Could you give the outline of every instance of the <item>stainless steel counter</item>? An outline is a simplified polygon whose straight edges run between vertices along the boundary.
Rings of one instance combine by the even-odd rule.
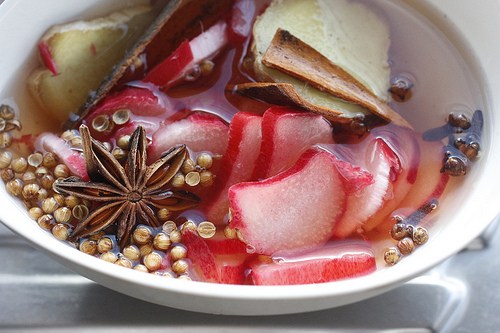
[[[451,332],[457,333],[474,332],[489,333],[500,332],[500,292],[500,221],[496,221],[480,238],[475,240],[468,248],[427,273],[386,294],[358,303],[338,308],[303,314],[252,317],[207,315],[158,306],[114,292],[68,270],[27,244],[19,237],[0,224],[0,332],[91,332],[130,332],[148,328],[148,332],[333,332],[341,333],[374,332],[396,333]]]

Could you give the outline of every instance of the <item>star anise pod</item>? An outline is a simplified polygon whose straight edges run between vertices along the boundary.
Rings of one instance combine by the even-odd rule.
[[[146,166],[147,148],[147,140],[144,128],[139,126],[130,137],[129,152],[125,166],[121,165],[102,143],[92,138],[87,126],[81,124],[80,129],[86,170],[91,181],[85,182],[75,177],[70,177],[63,180],[59,180],[54,183],[54,188],[57,192],[96,202],[102,202],[101,206],[94,210],[84,219],[77,224],[71,235],[72,240],[90,235],[100,231],[113,224],[118,224],[116,238],[122,249],[126,244],[132,230],[139,220],[143,223],[156,228],[161,225],[156,216],[155,209],[165,208],[171,211],[177,211],[186,209],[196,206],[199,202],[199,198],[191,193],[183,191],[174,192],[165,188],[172,178],[178,172],[187,156],[187,151],[185,145],[180,145],[172,148],[159,159],[150,165]]]

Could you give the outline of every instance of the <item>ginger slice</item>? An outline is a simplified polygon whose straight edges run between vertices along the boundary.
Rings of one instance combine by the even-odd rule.
[[[321,91],[325,91],[334,96],[342,99],[346,101],[358,104],[385,120],[396,124],[403,127],[412,128],[408,122],[370,91],[365,86],[339,66],[333,63],[312,47],[291,34],[286,30],[278,29],[267,51],[262,59],[262,63],[269,68],[276,69],[311,85]]]

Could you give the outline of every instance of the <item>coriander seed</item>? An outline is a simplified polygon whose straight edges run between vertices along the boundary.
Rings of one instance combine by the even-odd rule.
[[[175,175],[171,181],[171,185],[176,188],[178,188],[182,187],[185,183],[185,176],[181,173],[179,173]]]
[[[44,214],[46,215],[43,215],[37,219],[37,222],[41,228],[48,230],[51,230],[54,225],[55,225],[55,221],[52,215],[48,214]]]
[[[145,244],[151,241],[153,237],[151,230],[151,229],[145,226],[139,226],[134,230],[133,235],[133,239],[139,244]]]
[[[143,262],[143,263],[150,271],[154,271],[160,268],[163,260],[162,256],[160,254],[156,252],[152,252],[144,257]]]
[[[122,135],[118,140],[116,144],[117,144],[117,146],[123,150],[129,149],[128,148],[130,140],[130,135]]]
[[[121,109],[113,113],[112,118],[113,122],[117,125],[123,125],[129,121],[130,117],[130,110],[126,109]]]
[[[23,187],[23,183],[21,179],[16,178],[9,181],[6,185],[6,191],[10,194],[14,196],[18,196],[22,193]]]
[[[149,273],[149,271],[145,265],[139,264],[137,265],[135,265],[133,269],[139,271],[146,273]]]
[[[23,187],[22,194],[25,199],[30,200],[35,199],[38,195],[38,191],[40,190],[40,186],[37,184],[28,184]]]
[[[180,243],[182,239],[182,235],[180,231],[176,230],[173,230],[170,235],[170,239],[172,243]]]
[[[114,150],[113,148],[112,155],[113,155],[115,159],[120,160],[124,159],[127,155],[123,149],[119,148],[115,148]]]
[[[12,161],[12,154],[8,151],[4,151],[0,152],[0,169],[3,169],[9,167]]]
[[[193,187],[199,184],[200,182],[200,173],[196,172],[197,171],[193,171],[186,174],[185,179],[186,184]]]
[[[182,173],[187,174],[196,170],[196,166],[192,159],[188,158],[186,158],[181,168]]]
[[[154,248],[161,251],[165,251],[166,250],[170,247],[171,243],[169,236],[164,233],[158,233],[153,239],[153,244]]]
[[[117,254],[115,254],[111,252],[106,252],[101,254],[100,259],[111,263],[115,263],[118,259],[116,255]]]
[[[53,184],[55,181],[54,177],[52,175],[48,174],[44,175],[40,178],[40,184],[41,184],[43,188],[48,189],[46,190],[52,189]]]
[[[69,141],[75,137],[78,136],[71,130],[66,130],[66,131],[62,133],[60,137],[65,140],[68,141]]]
[[[42,201],[42,207],[41,205],[42,210],[46,213],[51,214],[59,207],[59,205],[57,201],[54,197],[50,197]]]
[[[183,259],[187,257],[187,250],[184,246],[180,245],[175,245],[170,251],[171,259],[174,261],[176,261],[180,259]]]
[[[42,216],[43,214],[43,212],[41,208],[39,207],[33,207],[28,210],[28,214],[32,219],[36,220]]]
[[[52,168],[56,166],[58,162],[58,158],[56,154],[51,152],[48,152],[43,156],[42,165],[47,168]]]
[[[23,173],[27,170],[28,166],[28,164],[27,160],[23,157],[17,157],[19,158],[15,158],[11,163],[11,167],[15,173]]]
[[[231,239],[235,239],[237,238],[237,234],[235,229],[229,227],[231,226],[227,225],[224,229],[224,234],[226,238]]]
[[[157,215],[158,219],[163,221],[168,219],[170,217],[171,213],[168,209],[164,208],[158,210]]]
[[[184,222],[181,227],[181,232],[183,232],[188,229],[192,231],[196,231],[197,226],[196,225],[193,221],[187,220],[189,221]]]
[[[175,222],[173,221],[166,221],[162,226],[162,230],[166,235],[170,235],[172,232],[177,230],[177,226]]]
[[[37,200],[38,202],[42,201],[47,198],[48,198],[48,191],[45,189],[43,188],[38,191],[36,202]]]
[[[69,236],[69,232],[68,227],[64,224],[60,223],[56,223],[58,224],[55,224],[51,231],[54,236],[55,237],[61,240],[67,240]]]
[[[139,247],[141,255],[141,257],[144,257],[149,254],[153,252],[154,250],[154,248],[152,244],[150,243],[146,243],[148,244],[144,244]]]
[[[210,171],[205,170],[200,173],[200,182],[201,186],[206,187],[213,185],[214,181],[214,176],[212,172]]]
[[[65,223],[69,222],[72,216],[71,210],[69,208],[65,207],[59,207],[61,208],[57,208],[54,212],[54,217],[57,222],[61,223]]]
[[[7,132],[1,132],[0,135],[0,146],[3,147],[9,147],[11,146],[13,141],[13,137],[11,133]]]
[[[3,181],[6,182],[11,180],[15,178],[15,174],[13,170],[10,168],[5,168],[7,169],[3,169],[0,171],[0,175]]]
[[[134,261],[139,260],[139,259],[141,255],[140,251],[138,247],[134,245],[129,245],[124,248],[122,252],[124,256],[132,261]]]
[[[108,237],[103,237],[97,241],[97,249],[99,253],[103,253],[107,252],[112,251],[114,247],[114,243],[113,240]]]
[[[205,238],[210,238],[214,236],[216,232],[216,228],[214,224],[213,223],[208,221],[204,221],[199,224],[196,229],[200,237]]]
[[[69,168],[64,164],[58,164],[54,169],[54,177],[59,178],[67,178],[69,175]]]
[[[129,259],[123,258],[119,258],[115,263],[116,265],[128,268],[132,268],[133,265],[132,264]]]
[[[85,240],[84,242],[80,243],[79,249],[80,251],[90,255],[94,255],[97,251],[97,244],[95,241],[91,240]]]
[[[65,198],[65,204],[68,208],[72,209],[77,205],[80,203],[80,199],[72,195],[70,195]]]
[[[35,168],[39,166],[43,161],[43,155],[39,153],[34,153],[30,155],[29,155],[27,160],[29,165],[35,167]]]
[[[27,184],[30,183],[34,183],[32,182],[36,181],[36,177],[34,173],[35,172],[29,171],[25,171],[27,172],[23,173],[21,178],[23,182],[23,183]]]
[[[49,170],[45,166],[41,166],[35,169],[35,175],[37,178],[41,178],[45,175],[49,174]]]
[[[179,259],[172,264],[172,270],[176,273],[180,275],[186,273],[188,270],[189,266],[187,262],[188,261],[182,260],[184,259]]]
[[[211,168],[213,164],[213,160],[211,155],[207,153],[203,153],[197,156],[197,164],[202,168],[206,169],[210,169]]]
[[[81,220],[85,218],[89,214],[89,210],[86,205],[78,204],[72,209],[72,213],[74,217],[78,220]]]

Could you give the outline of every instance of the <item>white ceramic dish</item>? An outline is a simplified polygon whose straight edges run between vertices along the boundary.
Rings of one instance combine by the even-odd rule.
[[[34,246],[76,272],[114,290],[154,303],[201,312],[247,315],[295,313],[334,307],[362,300],[387,291],[424,272],[459,251],[484,231],[500,210],[498,205],[500,181],[496,171],[500,162],[500,146],[493,144],[500,141],[500,117],[497,110],[500,106],[500,64],[497,59],[500,49],[500,41],[497,36],[500,26],[500,0],[483,0],[480,5],[475,2],[457,2],[453,0],[414,0],[388,0],[403,3],[420,12],[442,31],[461,53],[481,84],[485,109],[485,124],[483,144],[484,154],[463,186],[462,194],[456,198],[458,204],[443,211],[439,228],[426,245],[420,248],[418,252],[392,267],[361,278],[316,285],[268,287],[221,285],[173,280],[139,272],[109,264],[67,247],[37,226],[28,216],[22,203],[7,194],[4,185],[0,185],[0,220],[8,227],[23,237]],[[33,66],[36,42],[42,33],[53,24],[67,21],[89,12],[105,12],[124,5],[124,0],[92,0],[73,2],[61,0],[5,0],[0,9],[0,99],[7,97],[12,90],[12,82],[20,82],[28,74],[27,69]]]

